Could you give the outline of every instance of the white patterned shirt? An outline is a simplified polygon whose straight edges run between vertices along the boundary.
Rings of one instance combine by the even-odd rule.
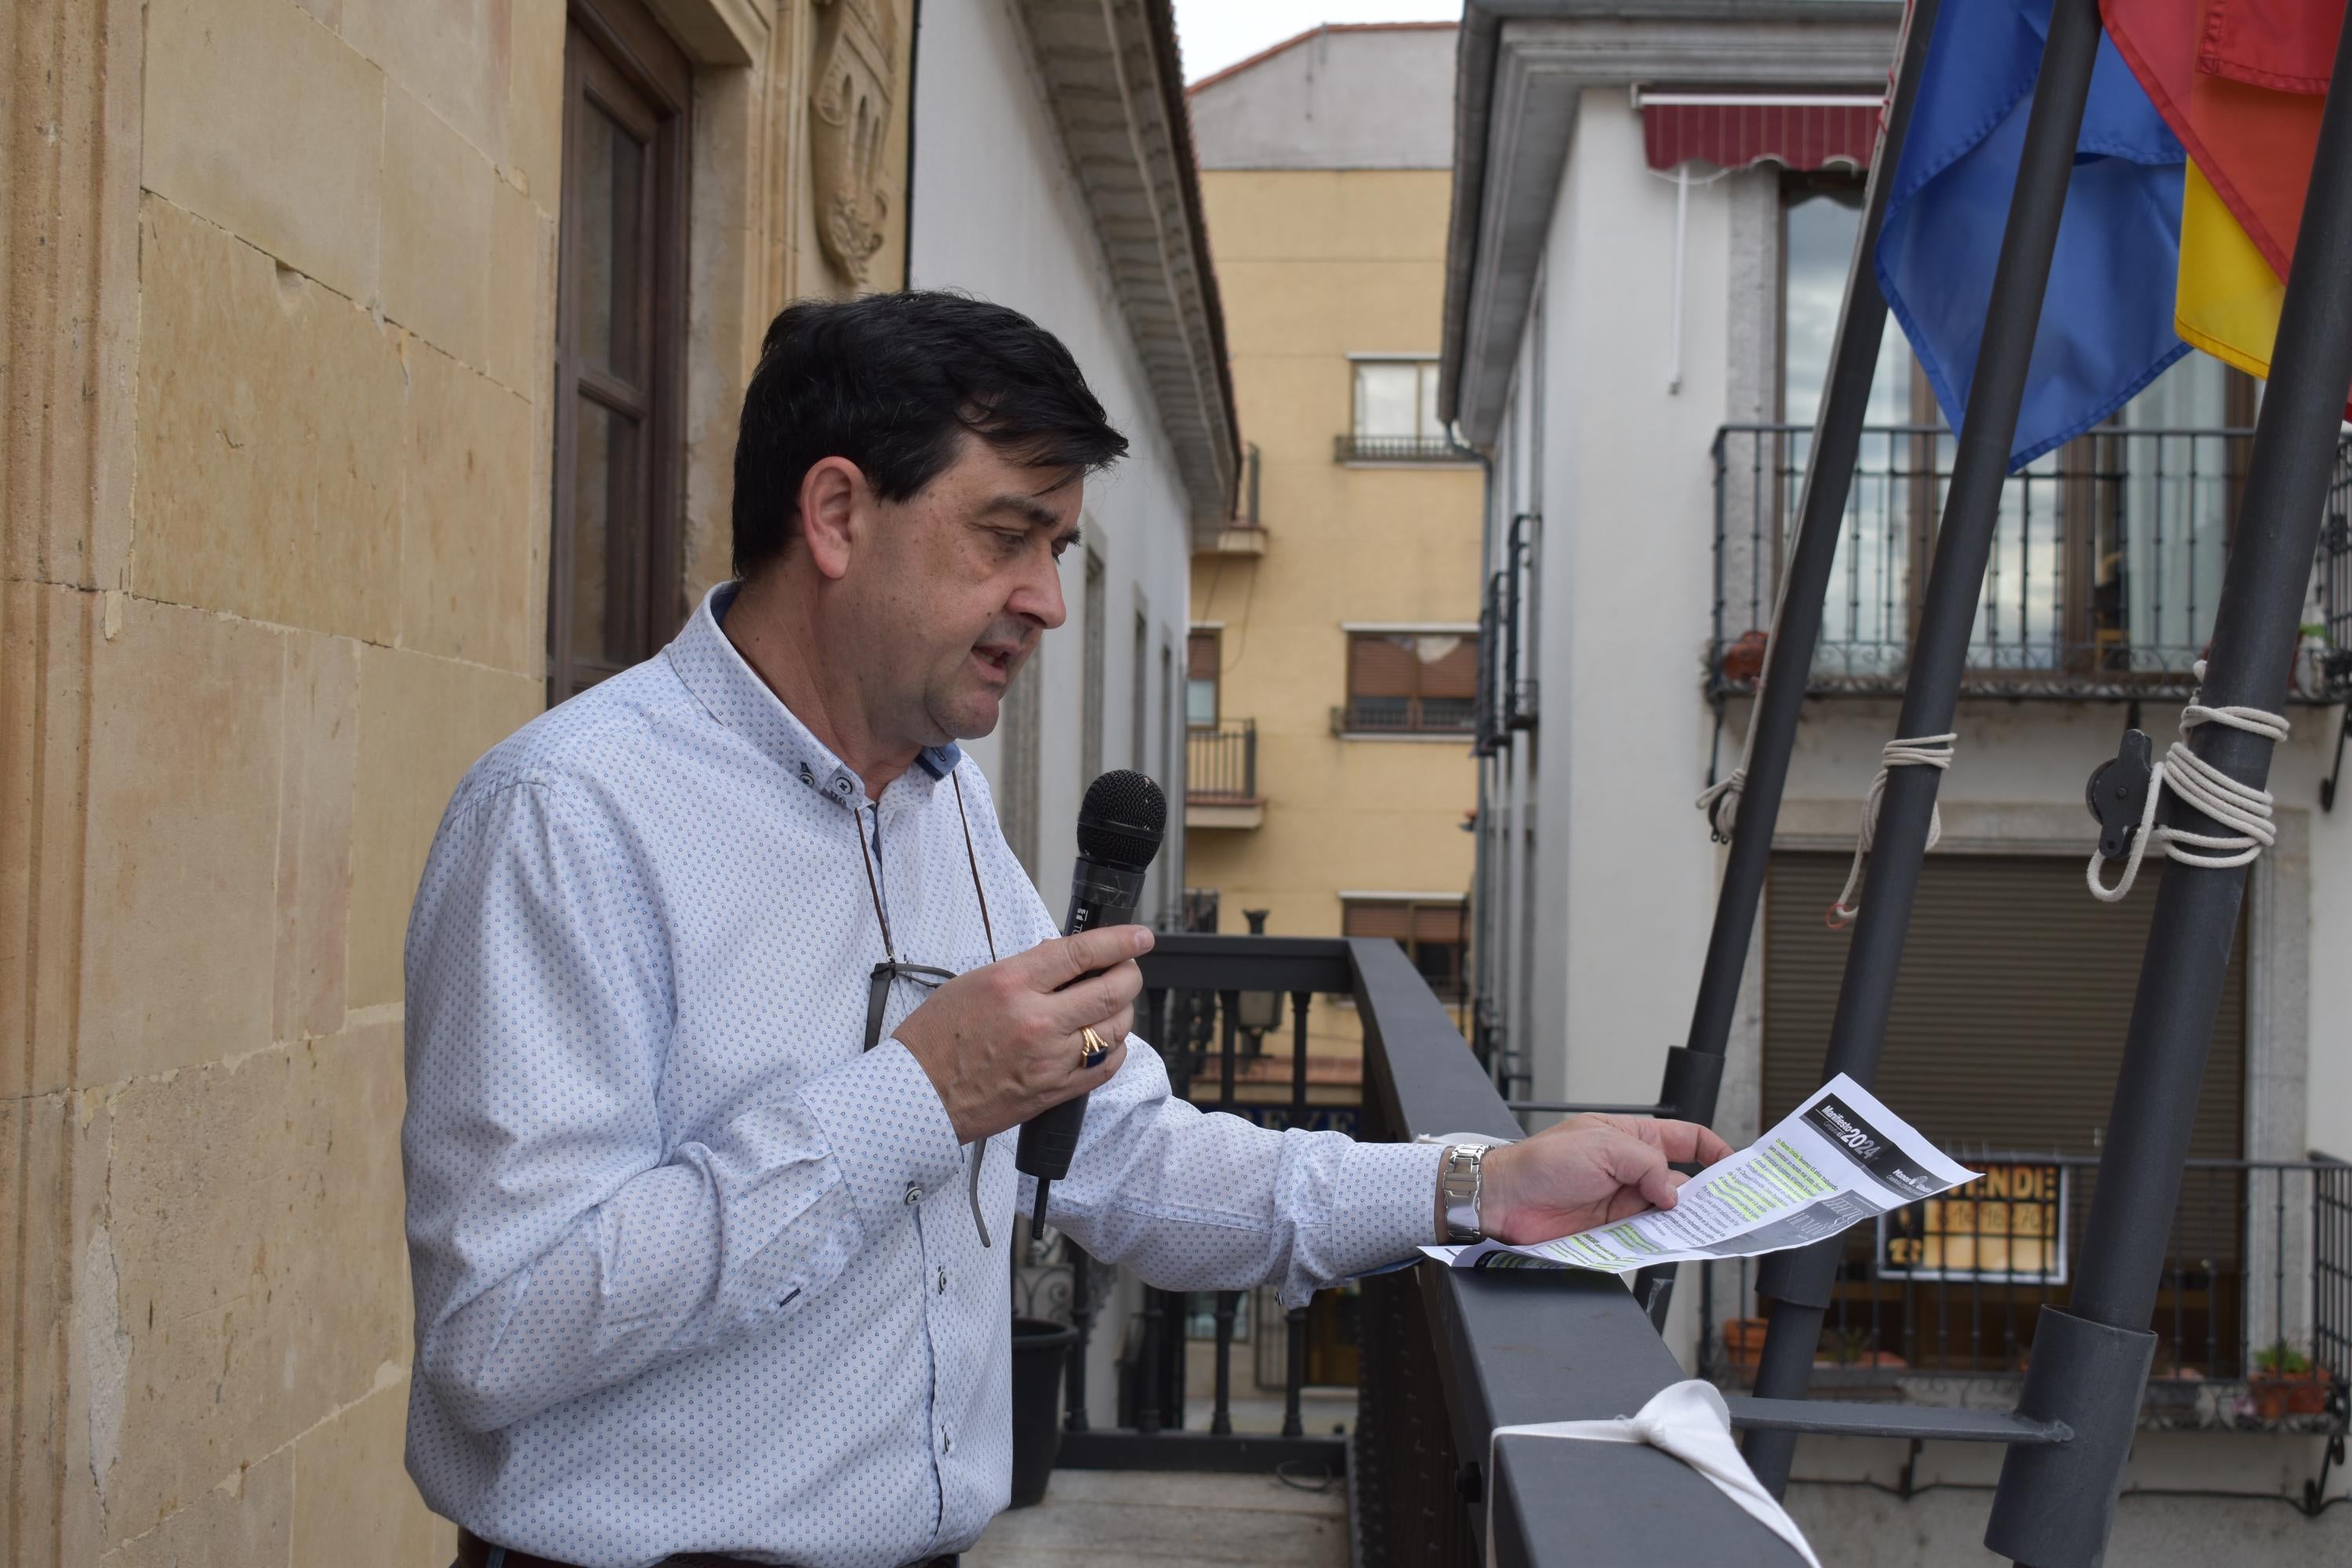
[[[990,1142],[978,1194],[995,1247],[982,1247],[968,1197],[969,1158],[925,1072],[895,1037],[862,1051],[869,972],[885,954],[858,842],[875,848],[900,961],[963,972],[989,961],[950,773],[960,779],[999,949],[1005,956],[1057,934],[1052,916],[1003,841],[982,775],[952,747],[931,750],[868,806],[862,785],[748,668],[719,628],[733,586],[721,586],[663,654],[545,713],[483,757],[457,788],[429,854],[407,935],[405,1182],[416,1321],[407,1465],[428,1504],[491,1542],[595,1568],[635,1568],[679,1552],[725,1553],[811,1568],[889,1568],[969,1545],[1008,1499],[1010,1474],[1009,1235],[1034,1188],[1013,1171],[1013,1131]],[[1261,1128],[1174,1100],[1160,1057],[1134,1040],[1120,1072],[1093,1096],[1069,1178],[1052,1187],[1050,1217],[1097,1258],[1124,1262],[1163,1289],[1279,1287],[1286,1301],[1406,1256],[1433,1231],[1438,1150]],[[927,993],[905,980],[893,985],[885,1037]]]

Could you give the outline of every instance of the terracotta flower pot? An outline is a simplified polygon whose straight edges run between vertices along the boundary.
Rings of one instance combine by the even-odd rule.
[[[1723,1326],[1723,1340],[1727,1358],[1733,1366],[1752,1370],[1758,1365],[1766,1333],[1768,1321],[1762,1317],[1727,1320]]]

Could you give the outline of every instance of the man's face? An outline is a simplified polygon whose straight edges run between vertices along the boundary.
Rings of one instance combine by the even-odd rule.
[[[908,501],[877,503],[878,551],[864,552],[852,575],[866,580],[858,595],[869,641],[856,656],[865,666],[869,700],[902,738],[930,744],[985,735],[994,729],[1007,687],[1044,635],[1066,619],[1057,562],[1077,538],[1084,480],[1070,470],[1031,468],[1007,458],[985,441],[966,436],[951,465]]]

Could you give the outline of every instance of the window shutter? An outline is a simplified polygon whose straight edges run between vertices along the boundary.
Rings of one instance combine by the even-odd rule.
[[[1343,933],[1349,937],[1386,938],[1403,942],[1409,942],[1412,934],[1412,908],[1408,904],[1350,901],[1343,907]]]
[[[1417,942],[1458,944],[1463,941],[1464,907],[1458,904],[1425,904],[1415,906],[1412,911],[1412,935]]]
[[[1350,698],[1407,698],[1413,695],[1420,668],[1412,637],[1380,635],[1358,635],[1350,637],[1349,685]]]
[[[1478,647],[1475,637],[1464,637],[1458,639],[1423,638],[1423,645],[1454,639],[1454,646],[1441,656],[1420,665],[1420,695],[1432,698],[1469,700],[1476,696]]]
[[[1187,638],[1187,679],[1214,680],[1220,674],[1220,639],[1217,632],[1192,632]]]

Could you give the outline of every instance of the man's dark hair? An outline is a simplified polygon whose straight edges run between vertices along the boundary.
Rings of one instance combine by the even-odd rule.
[[[1020,312],[959,294],[927,290],[873,295],[849,301],[795,303],[774,318],[745,396],[734,460],[733,565],[744,579],[785,552],[797,529],[797,493],[807,471],[824,458],[838,456],[856,464],[879,497],[893,501],[912,498],[950,464],[961,436],[969,431],[1026,467],[1090,472],[1112,464],[1128,450],[1062,342]]]

